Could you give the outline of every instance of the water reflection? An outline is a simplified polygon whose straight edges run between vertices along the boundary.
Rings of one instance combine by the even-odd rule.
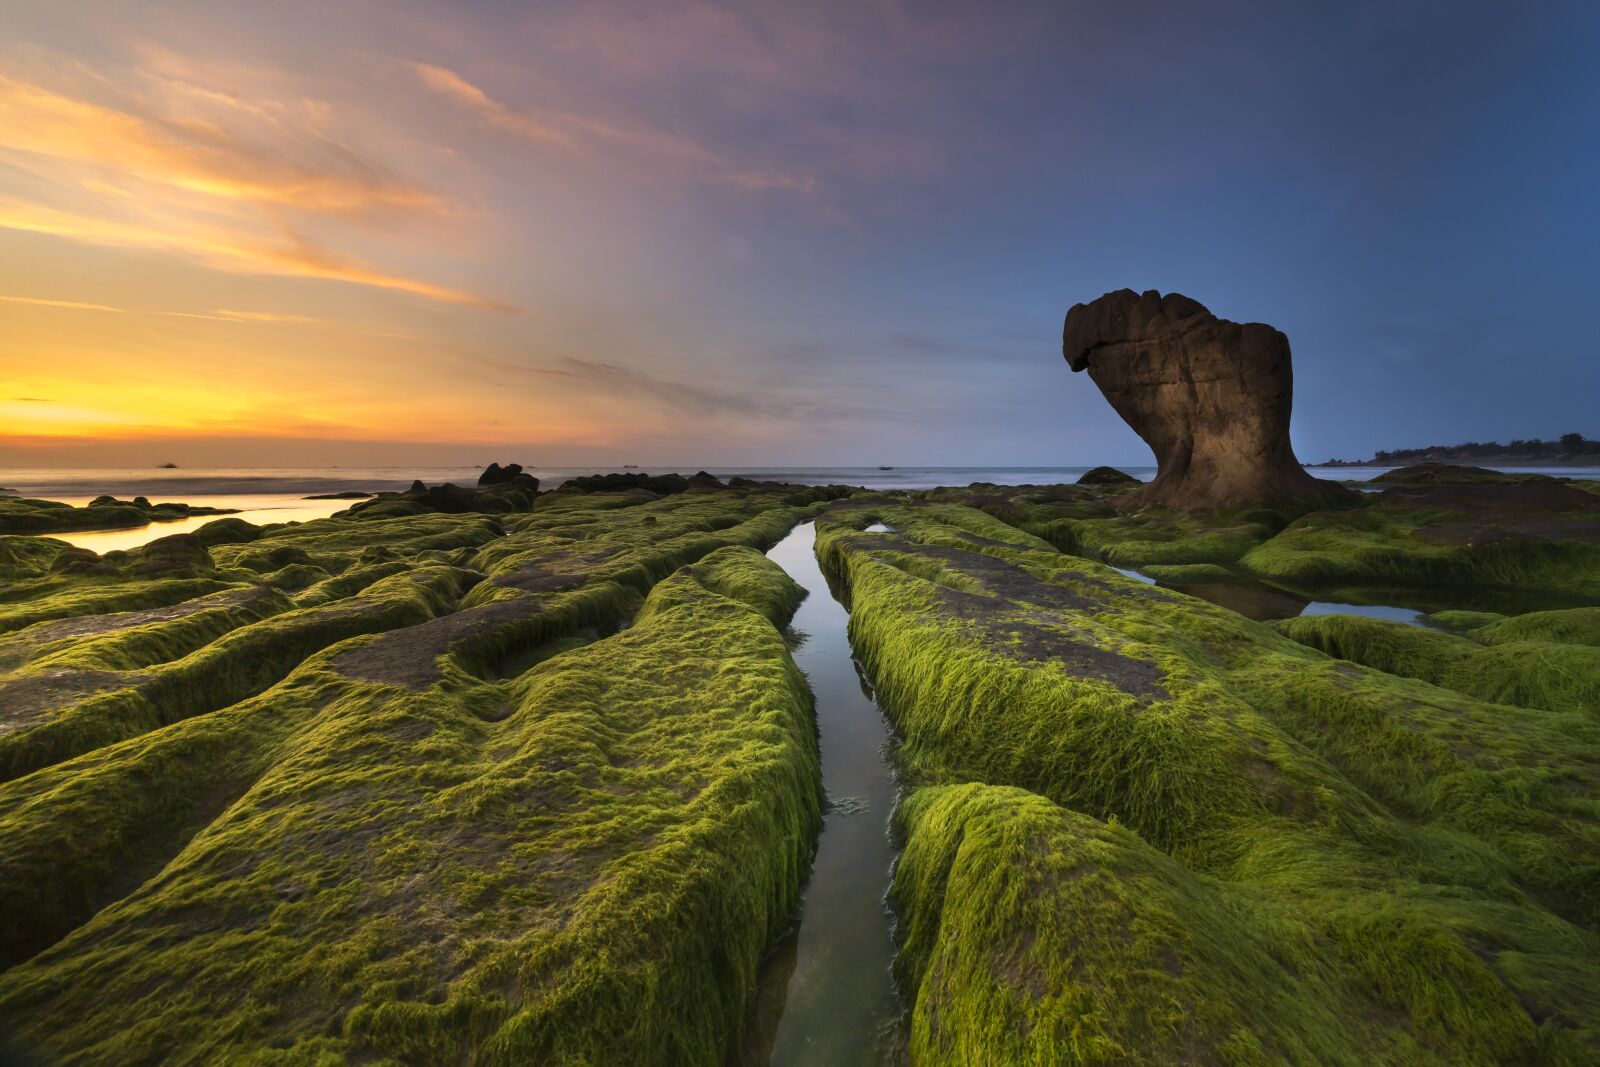
[[[1161,582],[1135,569],[1112,567],[1120,573],[1137,580],[1206,600],[1257,621],[1273,621],[1297,617],[1340,614],[1364,616],[1426,628],[1436,628],[1427,616],[1447,610],[1471,610],[1514,615],[1534,611],[1584,606],[1588,600],[1538,591],[1473,587],[1441,588],[1374,588],[1348,587],[1294,590],[1243,577],[1230,581],[1187,584]]]
[[[792,629],[806,635],[794,653],[814,692],[824,786],[830,801],[809,880],[804,891],[798,925],[765,962],[742,1063],[767,1065],[881,1065],[890,1059],[901,1011],[892,981],[893,923],[886,901],[895,854],[887,825],[899,792],[889,756],[890,731],[855,663],[848,639],[848,614],[830,593],[814,554],[814,525],[799,526],[768,554],[810,593],[792,621]]]
[[[233,515],[197,515],[169,522],[159,522],[136,528],[52,534],[48,536],[100,553],[116,550],[131,550],[167,535],[192,532],[205,524],[221,518],[237,518],[258,525],[288,522],[301,522],[326,517],[352,506],[353,500],[307,500],[275,494],[230,495],[189,497],[184,502],[191,505],[235,510]],[[67,503],[77,506],[87,505],[89,499],[61,498]]]

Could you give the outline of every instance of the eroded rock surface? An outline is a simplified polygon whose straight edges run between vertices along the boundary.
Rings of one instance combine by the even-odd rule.
[[[1284,333],[1262,323],[1237,323],[1217,318],[1198,302],[1181,294],[1122,289],[1069,309],[1064,325],[1063,354],[1073,371],[1086,371],[1118,413],[1153,449],[1160,470],[1150,485],[1121,497],[1121,507],[1222,508],[1302,500],[1327,504],[1350,498],[1351,490],[1307,475],[1295,457],[1288,434],[1293,391],[1290,346]]]

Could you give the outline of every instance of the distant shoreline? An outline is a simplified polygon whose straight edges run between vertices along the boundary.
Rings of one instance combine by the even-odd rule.
[[[1337,468],[1342,467],[1395,467],[1426,463],[1440,463],[1465,466],[1530,468],[1545,467],[1600,467],[1600,454],[1530,456],[1505,454],[1476,456],[1442,453],[1427,453],[1400,459],[1329,460],[1311,466]]]

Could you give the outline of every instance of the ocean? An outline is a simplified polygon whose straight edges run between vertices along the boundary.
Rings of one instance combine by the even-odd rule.
[[[20,495],[82,505],[104,493],[124,499],[143,495],[154,502],[169,501],[237,510],[240,518],[257,524],[318,519],[350,507],[351,500],[308,500],[307,496],[354,491],[372,492],[405,490],[413,481],[475,485],[482,467],[369,467],[91,468],[78,469],[0,468],[0,488]],[[1090,466],[1027,466],[1005,467],[922,466],[869,467],[847,466],[788,467],[752,465],[625,468],[647,474],[692,473],[702,468],[724,480],[736,476],[801,484],[844,484],[887,490],[964,486],[978,481],[1008,485],[1073,483]],[[129,530],[101,531],[57,535],[62,540],[98,551],[132,548],[160,536],[196,528],[214,517],[201,516]],[[554,488],[571,477],[617,471],[617,467],[528,467],[527,471],[540,479],[542,488]],[[1392,467],[1306,468],[1319,477],[1341,480],[1366,480]],[[1600,480],[1600,467],[1566,468],[1514,468],[1518,471]],[[1143,481],[1154,477],[1155,466],[1118,467]]]

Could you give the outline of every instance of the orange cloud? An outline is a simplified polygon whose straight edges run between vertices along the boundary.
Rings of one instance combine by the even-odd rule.
[[[231,272],[327,279],[405,292],[439,301],[504,312],[516,309],[460,289],[384,272],[352,258],[339,256],[320,248],[291,231],[285,231],[284,240],[272,245],[252,236],[189,225],[187,229],[176,229],[78,214],[10,199],[0,199],[0,228],[48,234],[100,245],[149,249],[186,254],[214,268]]]
[[[489,97],[480,89],[446,68],[424,63],[417,63],[412,66],[427,87],[474,110],[490,124],[531,141],[550,144],[569,150],[577,148],[569,138],[558,131],[538,123],[513,111]]]
[[[293,314],[231,310],[227,309],[218,309],[213,313],[213,317],[233,321],[259,323],[315,324],[324,321],[313,317]]]
[[[214,122],[201,117],[156,118],[94,104],[0,75],[0,148],[67,163],[115,168],[123,173],[220,198],[290,205],[301,211],[350,215],[397,210],[438,212],[443,206],[437,197],[411,185],[385,176],[338,144],[312,136],[310,146],[321,165],[293,158],[306,144],[255,147]]]
[[[39,306],[75,310],[84,310],[122,314],[126,309],[101,304],[51,299],[0,295],[0,301]]]
[[[322,130],[326,107],[288,107],[272,100],[253,102],[172,78],[135,72],[129,82],[157,86],[154,102],[129,90],[114,107],[0,73],[0,161],[39,181],[11,184],[12,196],[0,195],[0,228],[48,234],[94,245],[149,249],[184,255],[224,272],[323,279],[407,293],[435,301],[503,312],[512,308],[468,291],[388,270],[307,239],[288,219],[295,215],[385,219],[442,214],[445,204],[435,195],[395,178]]]

